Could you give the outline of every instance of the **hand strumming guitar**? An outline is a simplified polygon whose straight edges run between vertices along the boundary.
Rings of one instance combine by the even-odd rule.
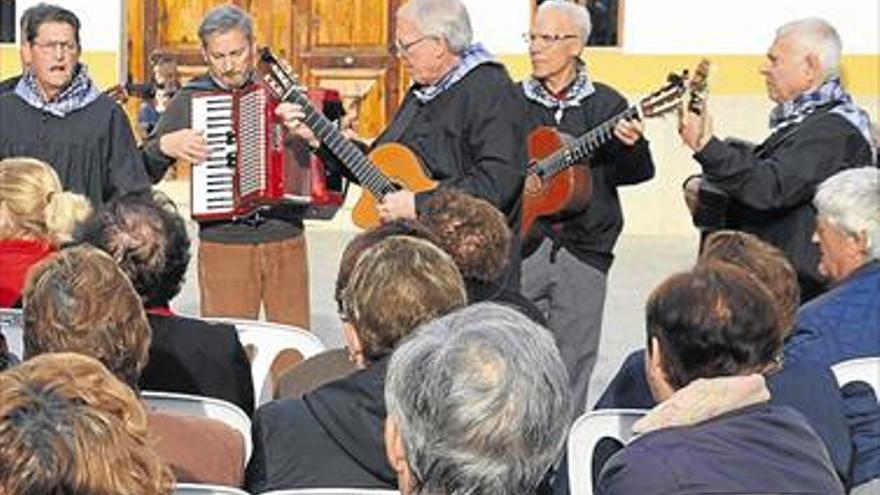
[[[412,219],[416,218],[415,199],[413,191],[401,190],[386,195],[382,201],[377,205],[378,212],[381,220],[384,223],[397,219],[405,218]]]

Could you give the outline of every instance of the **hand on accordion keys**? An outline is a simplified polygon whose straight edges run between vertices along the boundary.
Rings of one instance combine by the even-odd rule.
[[[199,163],[207,159],[209,151],[207,143],[201,131],[187,128],[165,134],[159,139],[159,146],[162,153],[172,158],[188,161],[192,163]]]
[[[305,114],[301,106],[290,102],[282,102],[276,108],[275,113],[283,122],[291,134],[298,136],[305,140],[313,150],[320,147],[320,142],[314,133],[303,121],[305,118]]]

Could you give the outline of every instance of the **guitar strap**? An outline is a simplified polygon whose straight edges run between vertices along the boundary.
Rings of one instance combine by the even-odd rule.
[[[391,125],[386,130],[381,139],[382,142],[397,142],[402,137],[418,110],[420,104],[418,99],[410,96],[404,99],[403,106],[399,109],[397,114]]]

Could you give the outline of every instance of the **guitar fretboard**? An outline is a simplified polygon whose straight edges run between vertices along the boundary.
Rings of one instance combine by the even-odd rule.
[[[354,174],[361,186],[369,191],[376,199],[381,201],[386,194],[393,192],[397,189],[391,182],[369,159],[362,151],[341,133],[336,125],[314,107],[310,100],[301,92],[294,87],[289,87],[284,95],[284,100],[296,103],[302,107],[305,114],[303,121],[343,164]]]
[[[561,171],[589,157],[600,147],[612,138],[614,128],[621,120],[639,117],[639,105],[634,105],[614,116],[562,148],[538,162],[535,166],[535,174],[542,178],[546,179],[554,176]]]

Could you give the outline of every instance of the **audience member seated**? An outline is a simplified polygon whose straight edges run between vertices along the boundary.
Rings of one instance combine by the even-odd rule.
[[[438,245],[452,256],[461,273],[467,288],[469,303],[492,301],[510,306],[520,311],[537,323],[546,326],[546,319],[532,301],[501,281],[510,256],[512,236],[504,215],[489,202],[452,189],[444,188],[434,193],[424,205],[418,219],[435,235]]]
[[[0,375],[0,492],[5,495],[82,494],[171,495],[174,479],[170,470],[153,449],[147,431],[146,415],[133,391],[113,376],[97,360],[71,353],[41,355]]]
[[[130,195],[114,200],[90,218],[77,234],[77,239],[95,246],[111,255],[130,279],[144,304],[152,332],[148,364],[140,375],[139,387],[143,390],[175,392],[218,398],[235,404],[251,417],[254,409],[254,395],[250,364],[233,325],[211,323],[174,314],[170,308],[170,301],[180,292],[190,259],[190,244],[185,223],[170,200],[159,192],[153,198]]]
[[[828,292],[801,307],[797,314],[795,331],[785,348],[786,362],[805,363],[824,368],[850,359],[880,356],[880,171],[873,166],[842,171],[820,184],[813,202],[818,212],[814,242],[818,243],[821,253],[819,271],[831,280],[833,285]],[[872,487],[860,488],[865,493],[877,493],[880,487],[880,406],[870,388],[855,384],[844,388],[844,406],[855,448],[852,487],[872,481]]]
[[[609,460],[601,473],[596,493],[605,495],[722,493],[729,494],[789,494],[842,495],[844,491],[825,448],[801,414],[787,407],[769,404],[770,394],[762,374],[774,365],[783,345],[778,313],[770,292],[743,269],[723,262],[711,262],[696,266],[692,271],[672,276],[653,291],[646,306],[646,323],[648,339],[647,372],[651,391],[659,404],[633,426],[638,437]]]
[[[89,215],[90,207],[87,199],[79,195],[62,191],[60,180],[54,170],[42,161],[30,158],[9,158],[0,161],[0,308],[20,307],[20,297],[28,269],[68,240],[77,222]]]
[[[357,369],[347,352],[342,349],[332,349],[307,359],[280,377],[276,389],[276,398],[299,398],[325,384],[347,376]],[[343,314],[342,296],[357,261],[365,251],[386,238],[397,235],[403,235],[427,240],[437,244],[436,239],[430,231],[417,221],[408,219],[397,219],[360,233],[349,242],[342,254],[336,279],[334,296],[339,315]]]
[[[136,392],[140,373],[146,365],[149,350],[150,330],[141,302],[130,281],[108,255],[92,247],[80,246],[63,250],[34,267],[24,292],[24,347],[27,360],[48,352],[74,352],[98,359],[114,375]],[[148,429],[158,441],[157,450],[171,467],[178,481],[208,483],[236,486],[241,484],[244,460],[243,439],[237,431],[218,421],[210,419],[148,412]]]
[[[841,479],[846,481],[852,456],[851,441],[837,384],[830,370],[797,363],[784,362],[781,366],[770,367],[765,373],[772,404],[791,407],[802,414],[823,442]],[[739,231],[721,230],[706,236],[700,262],[720,261],[730,263],[743,269],[771,292],[778,311],[779,324],[775,331],[781,331],[783,340],[788,337],[793,327],[795,314],[800,298],[796,272],[781,250],[761,240],[757,236]],[[639,350],[629,355],[597,403],[595,409],[616,408],[650,409],[656,405],[645,374],[645,351]]]
[[[558,458],[568,431],[571,403],[567,372],[551,334],[515,310],[495,303],[479,303],[421,326],[393,354],[388,367],[385,393],[388,415],[385,431],[385,442],[388,459],[398,476],[400,490],[404,495],[428,493],[435,495],[475,494],[533,494],[547,471]]]
[[[253,426],[254,451],[246,475],[246,488],[253,493],[282,489],[336,486],[341,487],[391,488],[397,487],[396,476],[383,453],[383,425],[386,417],[383,396],[385,371],[391,353],[400,340],[420,324],[463,306],[467,300],[462,279],[451,258],[431,242],[406,236],[393,236],[371,247],[360,256],[342,294],[344,331],[349,351],[360,370],[347,377],[325,385],[297,400],[274,401],[260,407],[255,414]]]

